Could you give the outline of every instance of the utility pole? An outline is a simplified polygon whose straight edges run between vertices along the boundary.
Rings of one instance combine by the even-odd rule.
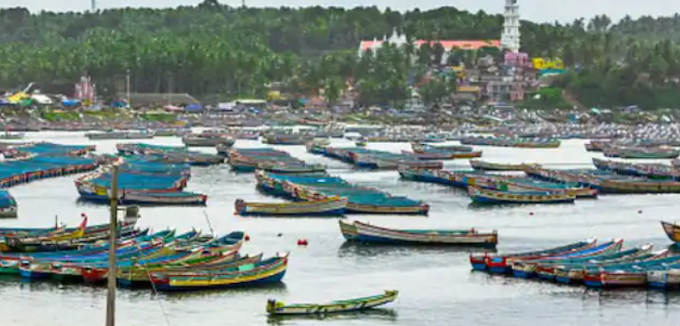
[[[112,165],[112,175],[110,201],[110,226],[108,266],[108,284],[107,299],[106,322],[106,326],[115,326],[115,306],[116,284],[117,269],[116,268],[116,244],[117,232],[118,194],[118,185],[119,163],[117,162]]]
[[[91,10],[93,14],[96,10],[96,0],[91,0]]]
[[[127,69],[126,74],[126,90],[127,102],[129,107],[132,107],[130,100],[130,71],[131,70]]]

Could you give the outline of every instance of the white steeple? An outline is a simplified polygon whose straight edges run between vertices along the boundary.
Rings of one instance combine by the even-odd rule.
[[[511,52],[516,53],[520,51],[520,24],[519,5],[517,4],[517,0],[505,0],[504,20],[503,31],[501,37],[501,48],[510,50]]]

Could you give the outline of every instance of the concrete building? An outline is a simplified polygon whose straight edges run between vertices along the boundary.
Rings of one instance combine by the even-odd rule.
[[[440,43],[443,47],[445,51],[442,57],[440,64],[446,64],[446,63],[451,52],[457,49],[468,50],[476,50],[485,47],[494,47],[498,48],[502,45],[500,40],[441,40],[437,41],[417,40],[412,43],[416,49],[420,48],[423,44],[430,43],[431,46],[435,46],[436,43]],[[376,51],[385,43],[392,44],[399,47],[409,43],[407,36],[403,34],[399,34],[395,29],[390,37],[384,36],[381,40],[374,38],[373,40],[361,41],[359,46],[357,55],[360,56],[365,52],[369,50]]]

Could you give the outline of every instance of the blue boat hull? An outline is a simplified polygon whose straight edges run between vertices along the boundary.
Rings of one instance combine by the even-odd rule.
[[[486,271],[486,265],[482,263],[477,263],[473,264],[470,265],[472,265],[472,269],[476,271]]]
[[[513,270],[512,272],[515,277],[520,278],[527,279],[532,278],[537,274],[534,272],[529,272],[517,270]]]
[[[45,279],[50,277],[51,273],[34,272],[32,271],[20,269],[19,273],[22,278],[29,279]]]

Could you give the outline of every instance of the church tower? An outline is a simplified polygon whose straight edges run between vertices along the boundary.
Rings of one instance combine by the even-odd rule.
[[[501,37],[501,49],[507,49],[515,54],[520,51],[520,24],[519,5],[517,4],[517,0],[505,0],[504,18],[503,31]]]

